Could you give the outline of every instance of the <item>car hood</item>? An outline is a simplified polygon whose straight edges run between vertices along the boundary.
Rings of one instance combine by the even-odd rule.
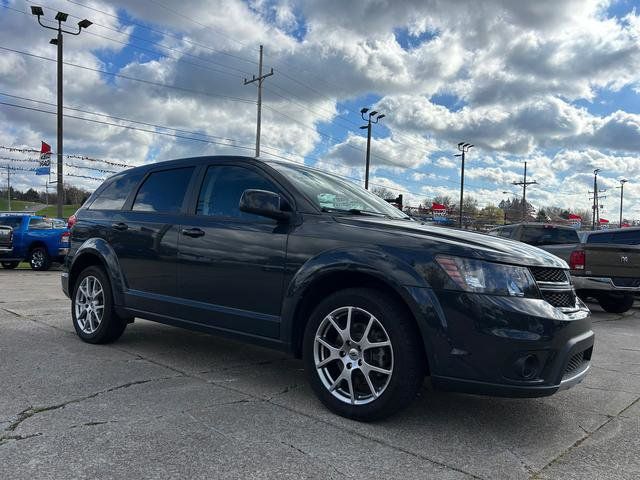
[[[517,265],[536,266],[569,269],[567,263],[554,255],[541,249],[521,242],[469,231],[429,225],[421,222],[361,216],[337,217],[338,222],[362,228],[370,228],[425,241],[424,247],[429,249],[434,253],[449,254]],[[401,243],[395,246],[402,247]]]

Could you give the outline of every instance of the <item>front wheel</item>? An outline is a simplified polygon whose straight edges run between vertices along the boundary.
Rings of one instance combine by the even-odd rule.
[[[632,308],[635,299],[633,295],[629,294],[602,294],[597,297],[599,305],[608,313],[621,314],[626,312]]]
[[[19,262],[17,261],[9,261],[5,262],[1,262],[2,267],[5,269],[15,269],[19,264]]]
[[[47,271],[50,267],[51,261],[46,249],[47,248],[41,247],[36,247],[31,250],[29,257],[29,262],[32,269],[38,271]]]
[[[96,344],[110,343],[118,339],[126,329],[127,321],[119,317],[114,310],[111,287],[108,277],[102,268],[95,266],[90,266],[80,273],[74,285],[72,297],[72,316],[75,330],[79,337],[86,342]]]
[[[368,289],[348,289],[333,294],[317,306],[305,329],[303,352],[306,373],[313,390],[328,409],[342,416],[363,421],[368,421],[386,417],[409,405],[415,398],[423,382],[426,369],[426,361],[421,343],[421,337],[413,319],[399,303],[381,292]]]

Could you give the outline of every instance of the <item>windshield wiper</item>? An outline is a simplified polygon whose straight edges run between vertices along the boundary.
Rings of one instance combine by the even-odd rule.
[[[378,212],[358,209],[354,208],[350,209],[342,209],[330,207],[322,207],[321,211],[329,213],[346,213],[354,215],[371,216],[381,217],[386,218],[391,218],[383,213]]]

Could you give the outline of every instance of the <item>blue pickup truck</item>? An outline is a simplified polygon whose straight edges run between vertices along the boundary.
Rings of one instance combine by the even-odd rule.
[[[48,270],[53,262],[62,262],[69,249],[69,230],[63,222],[44,217],[27,214],[0,214],[0,226],[7,226],[13,229],[12,235],[13,247],[10,251],[0,251],[0,263],[4,269],[15,269],[22,260],[28,261],[33,270]]]

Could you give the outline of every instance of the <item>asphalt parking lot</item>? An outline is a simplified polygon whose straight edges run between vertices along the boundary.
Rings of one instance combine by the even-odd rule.
[[[640,308],[621,316],[606,314],[593,304],[596,344],[591,371],[586,381],[573,389],[542,399],[504,399],[434,392],[426,382],[420,397],[411,408],[383,422],[362,424],[334,416],[322,407],[305,383],[301,361],[290,359],[280,353],[140,320],[131,325],[118,343],[106,346],[87,345],[76,338],[70,318],[70,304],[59,288],[59,272],[0,271],[0,478],[404,478],[564,478],[640,478]]]

